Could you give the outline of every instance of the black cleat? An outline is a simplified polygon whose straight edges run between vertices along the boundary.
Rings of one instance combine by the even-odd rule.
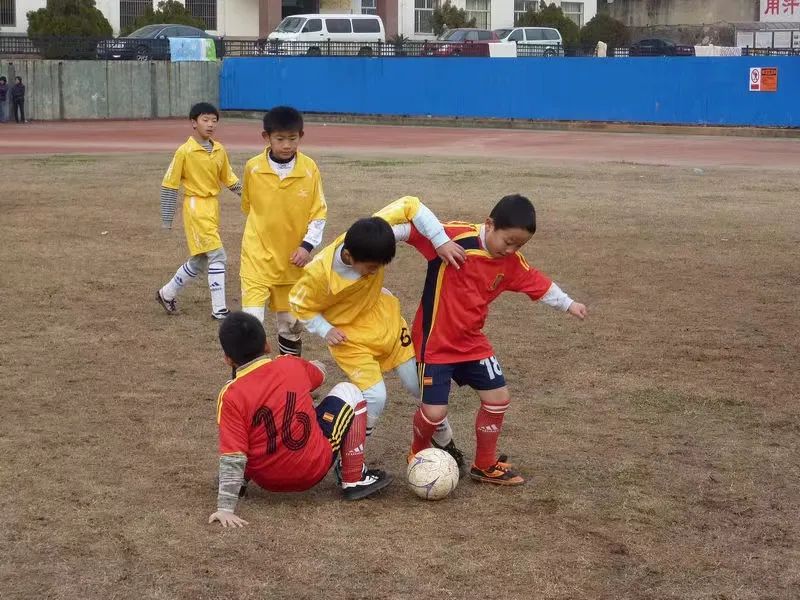
[[[433,439],[431,445],[435,448],[441,449],[447,452],[456,462],[460,472],[463,472],[465,465],[464,455],[462,451],[456,447],[454,442],[452,439],[449,443],[443,446],[438,445]]]
[[[342,494],[346,500],[358,500],[369,496],[388,486],[393,481],[393,476],[381,470],[376,469],[372,469],[366,471],[358,482],[350,483],[342,482]]]

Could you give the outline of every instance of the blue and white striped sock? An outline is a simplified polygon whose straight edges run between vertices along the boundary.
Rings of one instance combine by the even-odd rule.
[[[164,300],[170,301],[174,299],[180,291],[188,282],[197,277],[198,273],[192,269],[188,262],[181,265],[174,276],[160,291],[161,295]]]
[[[212,304],[212,309],[213,313],[217,314],[226,310],[225,284],[225,264],[221,262],[214,262],[208,265],[208,281]]]

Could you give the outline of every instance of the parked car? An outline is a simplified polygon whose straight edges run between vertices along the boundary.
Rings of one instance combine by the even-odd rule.
[[[200,29],[184,25],[168,24],[152,24],[138,29],[126,36],[108,40],[103,40],[98,43],[96,52],[99,59],[110,60],[114,59],[147,61],[152,60],[170,60],[170,55],[169,37],[196,38],[200,37],[214,39],[218,58],[224,54],[224,47],[221,39],[211,35]]]
[[[373,55],[373,47],[385,41],[385,30],[381,18],[375,15],[363,14],[303,14],[286,17],[265,40],[259,40],[259,46],[263,54],[303,54],[311,56],[327,54],[328,42],[338,42],[334,45],[337,54],[350,54],[368,56]]]
[[[674,42],[670,40],[657,38],[642,39],[629,47],[629,56],[690,56],[694,54],[694,50],[693,46],[686,46],[678,45]]]
[[[548,57],[557,56],[564,56],[563,41],[560,33],[556,28],[538,27],[517,27],[498,29],[494,30],[501,42],[516,42],[518,47],[518,55],[539,55]]]
[[[423,54],[430,56],[489,56],[488,44],[500,42],[496,33],[490,30],[473,28],[456,28],[447,30],[438,36],[435,41],[427,42],[423,48]]]

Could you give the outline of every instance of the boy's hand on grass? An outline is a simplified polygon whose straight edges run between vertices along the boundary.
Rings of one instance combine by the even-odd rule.
[[[437,254],[447,263],[457,269],[465,262],[467,258],[465,250],[459,245],[452,241],[449,241],[436,248]]]
[[[346,336],[340,329],[333,327],[325,336],[326,342],[330,345],[336,345],[343,342],[347,340]]]
[[[572,302],[567,311],[570,314],[582,320],[587,316],[587,309],[585,305],[577,302]]]
[[[304,247],[299,247],[293,254],[290,259],[290,262],[294,265],[298,267],[303,267],[310,262],[310,253]]]
[[[215,521],[219,521],[222,526],[226,528],[229,527],[243,527],[249,523],[231,512],[225,511],[218,511],[209,516],[209,525]]]

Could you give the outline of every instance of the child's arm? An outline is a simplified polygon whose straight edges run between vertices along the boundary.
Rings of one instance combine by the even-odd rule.
[[[219,480],[217,504],[217,510],[209,516],[209,524],[219,520],[223,527],[241,527],[249,523],[234,514],[241,488],[244,483],[244,474],[247,462],[248,440],[248,432],[247,423],[240,411],[234,397],[226,389],[219,395],[217,410],[219,430],[219,446],[220,450],[219,465]]]
[[[293,254],[289,261],[296,266],[303,267],[310,262],[310,255],[312,251],[322,243],[327,214],[327,206],[323,190],[320,176],[318,171],[316,171],[311,210],[307,231],[300,246]]]
[[[292,288],[289,298],[291,310],[295,317],[302,322],[306,330],[323,338],[330,345],[335,345],[346,340],[344,333],[326,320],[322,313],[327,308],[326,301],[329,284],[321,264],[316,262],[305,270],[302,277]],[[312,267],[319,264],[319,268]]]
[[[249,187],[249,182],[251,178],[250,170],[249,166],[249,160],[245,167],[243,177],[243,181],[241,199],[241,209],[245,216],[249,215],[251,203],[250,204]]]
[[[233,171],[226,151],[222,151],[224,152],[222,171],[222,181],[230,191],[240,196],[242,195],[242,184]]]
[[[515,275],[509,285],[509,289],[527,294],[533,301],[540,301],[547,305],[570,314],[583,320],[587,314],[587,310],[584,304],[576,302],[548,277],[530,266],[521,254],[517,253],[516,256],[519,260]]]
[[[176,210],[178,190],[181,184],[183,174],[184,162],[184,153],[180,148],[175,154],[163,178],[160,197],[162,226],[165,229],[171,229]]]
[[[463,248],[450,240],[437,216],[416,197],[406,196],[392,203],[375,214],[388,222],[394,229],[396,241],[409,241],[412,234],[412,227],[429,240],[436,253],[444,260],[457,269],[466,261],[466,254]]]

